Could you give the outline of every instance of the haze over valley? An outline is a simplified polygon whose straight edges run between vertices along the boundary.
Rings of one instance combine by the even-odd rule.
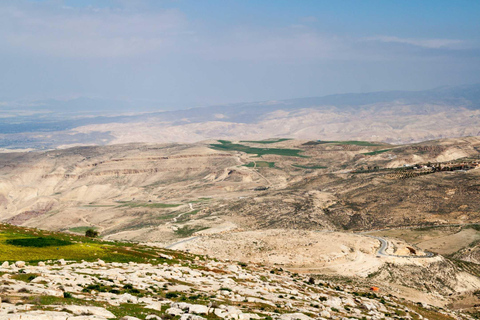
[[[479,135],[480,99],[480,85],[468,85],[457,87],[447,87],[415,92],[401,91],[334,95],[322,97],[245,103],[159,112],[135,113],[136,108],[119,102],[88,99],[43,102],[38,107],[17,106],[13,114],[4,113],[4,117],[0,123],[1,147],[21,149],[26,148],[39,149],[62,148],[78,145],[101,145],[138,142],[157,143],[180,142],[196,142],[211,139],[262,139],[266,137],[277,138],[378,141],[397,144],[445,138]]]

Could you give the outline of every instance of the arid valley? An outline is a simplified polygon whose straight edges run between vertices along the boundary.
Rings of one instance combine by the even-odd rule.
[[[194,144],[133,144],[75,148],[50,151],[5,153],[2,158],[0,173],[2,221],[13,225],[82,235],[89,228],[95,229],[103,240],[140,243],[148,247],[173,249],[227,261],[238,261],[246,265],[261,265],[342,284],[353,284],[367,289],[372,286],[381,287],[381,293],[437,307],[467,310],[480,303],[475,293],[480,289],[480,264],[479,190],[480,138],[468,137],[402,145],[360,141],[315,141],[280,139],[253,141],[207,141]]]

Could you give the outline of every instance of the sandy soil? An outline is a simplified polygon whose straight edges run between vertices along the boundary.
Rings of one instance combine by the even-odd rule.
[[[300,272],[329,273],[336,274],[365,276],[383,264],[375,255],[379,245],[377,240],[359,235],[336,232],[323,232],[277,229],[270,230],[237,232],[203,236],[192,241],[179,244],[175,249],[186,250],[195,253],[206,254],[223,259],[234,259],[246,262],[255,262],[284,267]]]
[[[466,229],[454,234],[436,238],[418,243],[418,246],[421,248],[432,251],[442,254],[450,254],[456,252],[471,243],[475,241],[480,239],[480,232],[473,229]]]

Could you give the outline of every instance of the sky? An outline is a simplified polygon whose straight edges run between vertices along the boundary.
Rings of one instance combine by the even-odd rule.
[[[78,97],[88,97],[130,101],[141,103],[155,102],[167,109],[250,101],[276,100],[342,93],[393,90],[421,90],[447,85],[480,83],[480,1],[470,0],[377,1],[267,0],[96,0],[1,0],[0,5],[0,100],[70,99]]]

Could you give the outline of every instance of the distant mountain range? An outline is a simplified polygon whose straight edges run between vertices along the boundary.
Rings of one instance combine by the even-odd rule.
[[[66,101],[48,100],[29,102],[6,102],[0,108],[0,148],[52,148],[74,144],[102,144],[132,142],[191,142],[208,139],[227,138],[232,139],[280,137],[288,137],[300,139],[354,139],[377,140],[395,143],[468,135],[478,135],[480,108],[480,84],[454,87],[443,87],[422,91],[399,91],[341,94],[325,96],[284,100],[241,103],[168,111],[153,111],[159,106],[144,104],[137,106],[129,102],[121,101],[81,98]]]

